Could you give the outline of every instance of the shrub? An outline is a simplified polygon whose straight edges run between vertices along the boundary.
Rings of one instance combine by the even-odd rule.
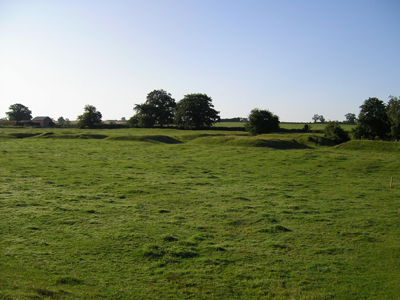
[[[307,132],[311,130],[312,126],[309,124],[305,124],[302,129],[302,131]]]
[[[341,128],[338,122],[329,122],[324,129],[324,136],[332,140],[336,143],[338,144],[346,142],[350,140],[350,138],[348,134],[345,130]]]
[[[268,133],[279,130],[279,117],[267,110],[261,110],[256,108],[252,110],[248,117],[248,121],[245,126],[246,131],[247,131],[254,135]]]

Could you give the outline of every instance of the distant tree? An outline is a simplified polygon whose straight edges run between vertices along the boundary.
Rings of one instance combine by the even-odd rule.
[[[345,114],[345,119],[346,117],[345,123],[351,124],[355,124],[356,122],[356,115],[353,113],[349,113]]]
[[[62,116],[60,117],[59,117],[57,121],[59,123],[57,124],[64,125],[66,121],[65,120]]]
[[[124,117],[122,117],[121,120],[121,122],[126,122],[126,118]]]
[[[17,104],[14,104],[9,107],[10,111],[5,113],[7,114],[10,121],[16,121],[27,120],[31,120],[32,118],[32,112],[25,106],[19,103],[15,103]]]
[[[86,105],[84,108],[84,112],[83,114],[78,116],[77,119],[79,120],[78,125],[79,127],[88,128],[93,128],[94,125],[101,123],[102,119],[102,114],[98,111],[97,110],[95,106],[90,105]]]
[[[325,126],[324,131],[324,136],[332,140],[337,144],[349,141],[350,139],[349,134],[342,128],[340,126],[338,122],[330,122]]]
[[[255,108],[250,113],[248,117],[248,121],[245,126],[246,131],[247,131],[254,135],[273,132],[279,130],[279,117],[275,115],[268,110],[262,110]]]
[[[391,95],[390,94],[389,99],[390,99],[387,105],[387,113],[388,119],[390,126],[390,134],[391,138],[395,140],[399,140],[400,136],[400,102],[399,98]]]
[[[136,104],[134,108],[138,116],[149,116],[153,119],[155,123],[159,124],[161,127],[165,125],[172,124],[173,122],[176,103],[169,93],[162,89],[160,90],[154,90],[148,94],[146,98],[146,102],[142,104]]]
[[[70,124],[70,120],[67,118],[66,117],[65,122],[68,126]]]
[[[312,119],[314,122],[315,123],[318,121],[323,122],[321,123],[325,122],[325,118],[321,115],[315,114]]]
[[[389,134],[390,130],[390,126],[387,113],[387,109],[385,103],[377,98],[369,98],[360,106],[361,110],[358,117],[357,122],[357,126],[352,131],[355,138],[360,138],[373,139],[378,138],[383,140],[387,138]]]
[[[176,106],[176,111],[174,121],[178,126],[190,129],[196,129],[206,127],[211,127],[212,125],[220,120],[219,111],[217,111],[213,108],[212,99],[205,94],[197,93],[193,94],[189,94],[184,96],[184,98],[179,101]]]

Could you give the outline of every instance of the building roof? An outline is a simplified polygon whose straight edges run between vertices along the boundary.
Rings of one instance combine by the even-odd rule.
[[[43,117],[43,116],[39,117],[36,117],[30,121],[42,121],[46,119],[46,118],[50,118],[46,116]]]

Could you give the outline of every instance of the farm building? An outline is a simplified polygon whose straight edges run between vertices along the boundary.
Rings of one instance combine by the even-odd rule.
[[[43,128],[50,127],[53,122],[52,123],[52,119],[46,116],[47,117],[36,117],[30,121],[39,125],[36,127],[41,127]]]
[[[35,118],[31,120],[21,121],[18,123],[22,123],[26,125],[24,126],[38,127],[45,128],[54,126],[52,119],[46,116],[47,117],[35,117]]]

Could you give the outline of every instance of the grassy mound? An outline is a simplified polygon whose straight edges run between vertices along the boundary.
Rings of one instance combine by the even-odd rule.
[[[247,133],[239,132],[225,132],[195,131],[159,130],[154,129],[146,130],[121,130],[117,131],[107,130],[57,130],[19,129],[19,130],[0,131],[0,138],[13,139],[23,139],[27,138],[44,139],[103,139],[119,141],[126,141],[143,142],[165,144],[176,144],[187,143],[211,145],[220,145],[250,147],[260,147],[285,150],[286,149],[301,149],[314,148],[322,146],[335,146],[334,142],[317,134],[272,134],[252,136]]]
[[[366,151],[383,152],[400,152],[400,143],[392,142],[379,141],[359,140],[352,140],[350,141],[342,144],[337,147],[338,148],[346,150],[362,150]]]

